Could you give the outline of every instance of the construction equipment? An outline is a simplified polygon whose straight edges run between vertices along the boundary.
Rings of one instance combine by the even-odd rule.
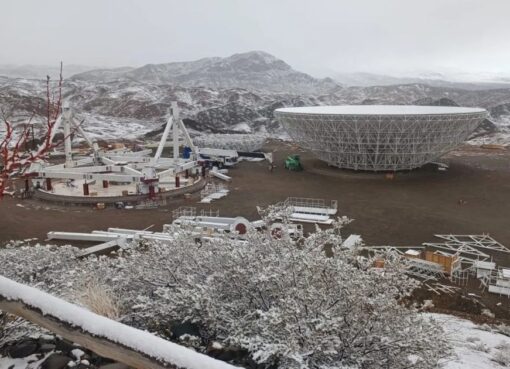
[[[302,171],[303,167],[300,160],[300,156],[298,155],[289,155],[285,161],[285,168],[292,171]]]

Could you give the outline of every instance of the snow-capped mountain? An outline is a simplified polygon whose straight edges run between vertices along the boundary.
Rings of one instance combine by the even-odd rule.
[[[48,66],[46,65],[16,65],[0,64],[0,76],[4,76],[14,78],[43,79],[45,79],[47,75],[53,76],[57,76],[60,71],[59,65]],[[71,65],[65,65],[65,71],[67,75],[71,75],[95,69],[98,67],[93,67],[81,65]]]
[[[71,79],[75,80],[96,81],[110,81],[114,79],[132,80],[143,83],[179,85],[185,87],[205,87],[217,89],[224,88],[240,88],[281,93],[324,93],[339,87],[337,83],[330,79],[317,79],[305,73],[296,71],[285,62],[267,53],[260,51],[251,51],[253,52],[242,53],[223,58],[217,57],[205,58],[194,61],[184,62],[177,62],[162,64],[150,64],[134,69],[124,71],[114,70],[95,70],[74,75]]]
[[[320,87],[330,83],[295,71],[282,61],[268,54],[260,52],[252,52],[225,58],[209,58],[187,63],[173,63],[136,68],[123,68],[91,71],[77,75],[64,82],[64,97],[70,102],[77,114],[85,120],[83,127],[97,137],[106,139],[132,138],[159,131],[171,102],[177,100],[186,124],[193,132],[259,132],[277,135],[282,134],[283,130],[273,117],[273,111],[279,107],[299,106],[353,104],[396,104],[451,105],[482,107],[489,110],[492,118],[485,122],[478,134],[487,134],[496,130],[495,122],[502,131],[510,130],[510,88],[475,90],[416,83],[385,86],[345,87],[334,85],[324,89]],[[44,113],[45,81],[0,77],[0,107],[17,117],[26,117],[34,112],[41,117]]]
[[[345,86],[356,86],[360,87],[381,86],[401,85],[406,84],[425,84],[436,87],[453,88],[469,90],[482,90],[487,89],[510,88],[510,78],[502,76],[457,75],[459,74],[447,75],[439,73],[418,73],[408,76],[394,76],[381,74],[357,72],[355,73],[333,73],[332,78],[336,81]]]

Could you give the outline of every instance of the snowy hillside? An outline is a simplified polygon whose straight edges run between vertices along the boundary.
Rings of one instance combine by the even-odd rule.
[[[13,78],[45,79],[47,75],[51,75],[55,76],[59,74],[60,69],[58,65],[50,65],[52,66],[44,65],[12,65],[0,64],[0,76],[7,76]],[[66,65],[65,69],[67,74],[69,75],[81,73],[91,70],[96,69],[95,67],[91,67],[80,65]]]
[[[186,124],[192,131],[210,133],[268,133],[274,135],[283,135],[283,130],[273,117],[274,109],[291,106],[352,104],[392,104],[455,105],[487,108],[492,116],[475,135],[486,142],[509,143],[510,89],[465,89],[417,83],[382,86],[356,87],[342,87],[328,80],[320,80],[294,70],[284,62],[266,53],[257,51],[224,58],[205,58],[197,61],[150,65],[139,68],[124,68],[95,70],[79,74],[67,79],[64,85],[64,94],[80,117],[85,120],[84,129],[103,139],[125,138],[130,139],[160,130],[171,101],[177,100]],[[36,116],[44,114],[45,85],[43,80],[0,77],[0,106],[16,119],[21,119],[35,112]]]
[[[317,79],[307,74],[293,70],[290,66],[283,61],[267,53],[260,51],[253,51],[234,55],[225,58],[215,57],[186,62],[178,62],[163,64],[150,64],[121,73],[113,73],[108,70],[87,72],[75,75],[71,79],[75,80],[98,81],[106,81],[114,79],[125,79],[144,83],[167,84],[178,85],[186,87],[196,87],[201,86],[218,89],[225,88],[241,88],[282,93],[324,93],[339,87],[337,83],[330,79]]]
[[[376,86],[383,86],[407,84],[427,84],[432,86],[450,88],[457,88],[469,90],[477,90],[503,88],[510,88],[510,79],[504,75],[481,75],[448,73],[447,75],[440,73],[417,73],[411,76],[392,76],[383,74],[367,73],[358,72],[356,73],[340,73],[332,74],[332,78],[341,84],[347,86],[361,86],[365,87]]]

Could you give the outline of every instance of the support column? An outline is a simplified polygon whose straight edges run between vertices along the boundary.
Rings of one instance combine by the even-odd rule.
[[[29,183],[29,179],[25,179],[25,192],[29,192],[30,188]]]
[[[179,112],[177,103],[176,101],[171,103],[173,118],[173,150],[174,166],[176,169],[177,165],[177,161],[179,157],[179,123],[178,125],[179,117]]]
[[[73,166],[72,155],[71,128],[71,114],[69,102],[65,102],[62,107],[62,120],[64,131],[64,141],[65,163],[65,167],[68,168]]]
[[[205,165],[206,164],[202,165],[201,169],[201,173],[202,177],[205,177],[206,175],[206,169]]]
[[[186,169],[185,172],[185,178],[188,179],[189,177],[189,169]]]
[[[177,176],[175,178],[175,187],[178,188],[180,187],[180,178],[181,177]]]
[[[88,196],[89,194],[89,184],[85,182],[83,185],[83,194],[84,196]]]
[[[109,187],[109,183],[108,180],[103,180],[103,188],[107,188]]]
[[[149,198],[152,199],[155,197],[155,189],[153,185],[149,185]]]
[[[46,178],[46,190],[48,191],[52,191],[52,185],[51,178]]]

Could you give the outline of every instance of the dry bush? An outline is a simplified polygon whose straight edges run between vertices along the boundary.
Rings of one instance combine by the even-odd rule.
[[[118,299],[112,291],[106,286],[101,284],[97,280],[92,280],[85,285],[84,292],[79,301],[93,312],[111,319],[117,320],[121,315],[121,310],[118,301]]]

